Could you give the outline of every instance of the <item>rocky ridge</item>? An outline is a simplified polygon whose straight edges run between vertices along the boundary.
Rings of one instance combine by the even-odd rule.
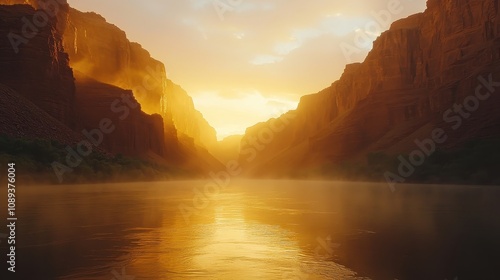
[[[66,28],[64,32],[64,46],[69,55],[71,66],[85,75],[101,82],[132,90],[136,98],[143,107],[144,111],[151,114],[156,113],[164,117],[167,129],[192,138],[197,145],[209,147],[216,141],[216,132],[195,108],[190,96],[177,85],[167,78],[166,71],[164,64],[153,58],[140,44],[129,41],[125,32],[114,25],[109,23],[101,16],[95,13],[84,13],[71,8],[67,18]]]
[[[247,163],[245,171],[253,175],[291,175],[296,170],[305,169],[330,163],[363,158],[368,152],[381,151],[394,154],[408,152],[415,148],[415,139],[428,137],[434,128],[449,127],[449,123],[443,120],[443,114],[455,104],[463,104],[464,99],[474,94],[476,87],[484,84],[483,79],[500,81],[500,22],[498,1],[488,0],[454,1],[450,0],[428,0],[426,11],[396,22],[374,42],[373,48],[363,63],[347,65],[341,78],[323,91],[303,97],[294,113],[295,117],[284,130],[275,134],[273,141],[251,162]],[[456,131],[450,131],[445,147],[454,147],[469,140],[498,136],[500,116],[492,104],[498,103],[497,95],[493,95],[487,102],[483,102],[480,109]],[[248,143],[251,138],[258,137],[258,132],[270,125],[268,121],[248,129],[242,143]]]

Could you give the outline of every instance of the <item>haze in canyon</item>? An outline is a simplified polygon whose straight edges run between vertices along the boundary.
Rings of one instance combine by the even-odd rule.
[[[0,193],[2,217],[9,232],[0,229],[0,249],[7,279],[257,279],[496,279],[499,257],[500,141],[500,9],[498,0],[357,0],[353,1],[221,0],[152,1],[0,0],[0,180],[7,188]]]

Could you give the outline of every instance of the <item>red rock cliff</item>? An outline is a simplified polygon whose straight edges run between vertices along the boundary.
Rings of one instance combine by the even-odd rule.
[[[12,113],[9,118],[3,120],[2,131],[11,135],[29,138],[34,137],[53,139],[64,139],[63,143],[68,143],[67,138],[55,137],[54,133],[68,134],[68,129],[60,129],[65,125],[55,125],[54,122],[60,121],[75,131],[71,137],[82,140],[87,138],[80,133],[84,130],[89,131],[100,128],[100,122],[104,119],[110,119],[115,127],[112,133],[105,134],[99,148],[115,154],[120,153],[130,156],[137,156],[159,162],[172,158],[172,153],[177,152],[175,146],[166,145],[165,131],[173,133],[165,128],[161,115],[149,115],[141,111],[141,107],[134,98],[131,92],[87,78],[83,75],[78,75],[75,94],[75,78],[69,64],[69,56],[64,52],[61,27],[57,22],[65,19],[64,5],[60,6],[58,16],[47,16],[47,24],[36,23],[36,16],[43,13],[28,5],[12,5],[10,6],[0,6],[0,33],[1,37],[0,44],[0,82],[13,89],[32,103],[48,113],[53,118],[36,121],[49,125],[33,128],[38,133],[28,133],[30,125],[23,122],[32,113],[22,116]],[[19,34],[21,43],[13,47],[9,39],[9,34]],[[128,108],[121,102],[113,106],[113,102],[122,100],[124,96],[129,96],[132,107]],[[26,36],[22,31],[27,27],[37,29]],[[18,128],[22,133],[15,133],[9,123],[18,124]],[[118,118],[124,114],[127,108],[127,115],[122,119]],[[5,111],[16,111],[6,107]]]
[[[69,59],[63,48],[62,37],[57,31],[57,19],[48,17],[46,21],[38,22],[34,18],[36,11],[28,5],[16,5],[14,6],[0,6],[0,82],[10,87],[38,106],[50,115],[70,127],[74,127],[73,107],[74,103],[74,82],[72,70],[69,66]]]
[[[246,170],[251,174],[291,174],[298,168],[310,167],[325,163],[353,159],[370,151],[405,152],[415,149],[413,141],[417,138],[429,137],[431,130],[436,127],[445,127],[442,114],[454,104],[462,104],[464,99],[474,93],[477,86],[481,85],[478,75],[487,78],[491,73],[494,80],[500,81],[500,22],[498,1],[488,0],[457,1],[451,0],[430,0],[425,12],[396,22],[374,42],[373,48],[363,63],[347,65],[343,76],[328,88],[319,93],[303,97],[292,119],[285,129],[274,133],[273,140],[254,158],[250,152],[245,153],[245,143],[248,151],[252,137],[259,138],[258,133],[270,126],[271,121],[249,128],[243,142],[242,161],[247,163]],[[500,101],[496,95],[481,105],[481,110],[458,130],[450,133],[446,146],[451,147],[473,138],[499,136],[500,115],[494,105]],[[289,114],[281,119],[290,120]]]
[[[141,106],[133,96],[131,91],[98,82],[92,79],[85,77],[78,73],[77,76],[77,86],[76,96],[77,106],[76,113],[82,121],[78,121],[78,131],[85,131],[90,132],[100,128],[103,134],[101,147],[114,154],[119,153],[130,156],[136,156],[149,159],[162,158],[166,158],[166,151],[164,135],[164,126],[162,117],[158,114],[148,115],[141,110]],[[110,129],[109,133],[101,128],[102,122],[109,120]],[[98,135],[93,137],[99,139]]]

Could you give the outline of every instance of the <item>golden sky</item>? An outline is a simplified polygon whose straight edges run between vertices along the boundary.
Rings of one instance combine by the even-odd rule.
[[[248,126],[295,108],[301,96],[317,92],[327,87],[340,76],[346,64],[362,61],[372,46],[371,42],[383,31],[389,28],[390,22],[424,10],[426,0],[356,0],[346,1],[324,0],[117,0],[68,0],[72,6],[83,11],[95,11],[126,32],[130,40],[138,42],[151,52],[152,56],[165,63],[168,77],[181,86],[192,96],[197,108],[217,131],[219,139],[234,134],[242,134]]]

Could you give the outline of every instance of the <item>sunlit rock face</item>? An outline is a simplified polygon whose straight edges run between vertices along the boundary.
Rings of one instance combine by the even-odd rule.
[[[91,78],[101,82],[136,91],[136,96],[146,113],[162,113],[162,100],[164,93],[166,80],[165,69],[162,63],[151,58],[150,54],[139,45],[128,40],[124,31],[109,23],[101,16],[95,13],[84,13],[74,9],[70,9],[63,38],[65,51],[69,54],[71,66],[76,70]]]
[[[192,98],[178,85],[169,80],[167,80],[165,109],[172,117],[176,127],[179,132],[193,139],[195,144],[211,150],[217,142],[215,129],[206,121],[201,113],[197,110],[195,108]]]
[[[0,82],[10,87],[29,100],[53,117],[70,127],[74,127],[74,117],[73,113],[74,99],[74,82],[72,70],[69,65],[69,59],[63,48],[62,37],[57,31],[57,22],[55,18],[48,17],[44,20],[37,19],[35,9],[27,5],[16,5],[14,6],[0,6]]]
[[[167,131],[173,131],[177,130],[179,134],[183,134],[194,139],[196,144],[207,147],[211,146],[216,140],[216,135],[215,131],[195,108],[191,98],[186,92],[167,78],[164,65],[150,56],[149,52],[143,49],[141,45],[129,41],[124,31],[109,23],[100,15],[93,13],[83,13],[71,8],[68,18],[64,35],[64,47],[69,54],[72,67],[86,75],[102,82],[133,90],[135,96],[142,106],[144,111],[148,113],[157,113],[164,117]]]
[[[363,63],[347,65],[343,76],[328,88],[318,93],[303,97],[297,109],[280,118],[278,122],[287,124],[284,129],[273,130],[271,143],[263,143],[265,131],[272,126],[271,120],[248,129],[242,143],[241,161],[246,164],[246,171],[251,174],[292,174],[296,169],[345,160],[360,159],[371,151],[383,151],[389,153],[409,152],[415,148],[415,139],[430,137],[432,130],[437,127],[447,129],[449,138],[443,147],[452,148],[471,139],[480,139],[499,135],[500,115],[494,104],[499,104],[499,95],[492,94],[457,130],[449,129],[451,125],[443,119],[443,114],[455,104],[462,104],[465,98],[474,94],[478,86],[483,85],[483,92],[487,87],[477,79],[481,74],[487,82],[491,73],[494,81],[500,81],[500,22],[498,1],[490,0],[456,1],[428,1],[426,11],[396,22],[374,42],[373,48]],[[254,139],[260,139],[257,144],[251,144]]]
[[[94,13],[83,13],[74,9],[70,9],[63,38],[65,50],[69,53],[71,67],[86,76],[100,82],[126,89],[132,90],[134,97],[141,105],[142,110],[149,114],[159,114],[163,119],[163,128],[166,150],[169,155],[177,153],[178,142],[177,135],[177,130],[173,123],[172,116],[165,109],[166,100],[165,95],[167,81],[165,68],[162,63],[152,58],[148,52],[142,48],[140,44],[130,42],[127,38],[125,32],[114,25],[107,23],[103,17]]]

